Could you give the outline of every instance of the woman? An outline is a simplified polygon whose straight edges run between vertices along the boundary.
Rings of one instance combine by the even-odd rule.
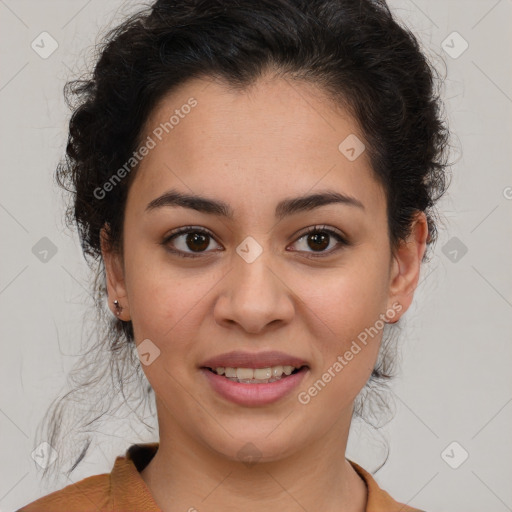
[[[131,18],[109,34],[90,80],[73,83],[78,102],[71,120],[67,156],[58,173],[59,182],[74,194],[70,212],[79,229],[84,254],[98,262],[99,298],[106,296],[115,323],[108,341],[114,358],[135,347],[145,376],[154,390],[160,442],[132,446],[108,474],[91,476],[23,507],[22,511],[142,510],[147,511],[306,510],[376,512],[417,510],[396,501],[378,485],[369,472],[345,456],[351,419],[367,411],[373,394],[387,382],[394,357],[384,332],[400,319],[412,303],[422,263],[436,237],[434,206],[445,190],[447,132],[434,86],[434,73],[413,35],[397,23],[384,2],[365,0],[165,1]],[[58,427],[54,424],[48,443],[57,445]],[[73,459],[73,470],[85,452]]]

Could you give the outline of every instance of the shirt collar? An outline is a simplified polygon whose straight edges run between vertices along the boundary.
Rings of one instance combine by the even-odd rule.
[[[137,444],[133,445],[126,451],[125,456],[118,456],[115,461],[111,474],[111,490],[113,501],[113,510],[120,510],[124,511],[137,510],[143,510],[146,512],[161,512],[152,495],[141,476],[140,472],[149,462],[155,454],[160,443],[148,443],[146,444]]]

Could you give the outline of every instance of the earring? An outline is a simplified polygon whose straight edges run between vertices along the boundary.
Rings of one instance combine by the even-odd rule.
[[[113,303],[116,309],[116,315],[119,316],[123,309],[120,305],[118,300],[117,299],[113,301]]]

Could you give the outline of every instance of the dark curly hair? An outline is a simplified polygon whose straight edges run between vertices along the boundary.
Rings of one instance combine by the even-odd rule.
[[[100,229],[107,225],[112,247],[122,252],[122,227],[126,197],[137,167],[102,199],[96,193],[128,160],[141,144],[141,131],[152,110],[163,96],[192,78],[213,77],[238,91],[247,88],[266,72],[315,85],[337,104],[348,110],[361,126],[374,175],[386,192],[389,236],[393,252],[409,234],[413,217],[419,211],[426,213],[429,231],[428,245],[430,250],[437,237],[435,204],[447,189],[449,136],[437,82],[442,83],[433,65],[429,63],[415,36],[397,21],[383,0],[170,0],[159,0],[153,6],[134,15],[109,32],[98,48],[99,55],[91,77],[66,83],[65,93],[73,112],[70,122],[66,156],[57,169],[57,182],[73,196],[66,216],[70,223],[77,226],[86,261],[95,269],[93,281],[97,310],[106,328],[99,333],[97,323],[94,327],[98,342],[71,375],[80,384],[52,406],[46,441],[61,446],[65,437],[63,424],[66,404],[77,399],[84,390],[99,387],[100,404],[91,412],[85,404],[83,412],[96,415],[88,421],[81,419],[82,427],[92,425],[112,409],[112,399],[123,393],[127,383],[136,374],[143,401],[152,393],[134,353],[132,325],[113,318],[105,306],[105,277],[100,244]],[[375,425],[383,408],[381,392],[394,372],[397,356],[391,348],[393,340],[385,336],[373,374],[356,401],[355,413]],[[82,459],[91,442],[87,435],[81,443],[70,444],[75,452],[68,475]],[[109,400],[103,401],[111,378],[114,391]],[[98,369],[106,359],[109,366],[102,372]]]

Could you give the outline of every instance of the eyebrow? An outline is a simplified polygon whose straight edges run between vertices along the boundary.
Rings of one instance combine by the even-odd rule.
[[[166,207],[182,207],[192,209],[202,213],[220,216],[232,220],[234,216],[232,208],[225,202],[211,199],[197,195],[179,192],[173,188],[153,200],[146,206],[146,212],[152,211],[159,208]],[[276,219],[280,220],[285,217],[301,212],[309,211],[326,205],[335,204],[341,204],[358,208],[365,210],[364,205],[360,201],[353,197],[332,190],[328,190],[309,195],[301,196],[294,198],[288,198],[279,202],[275,210],[275,215]]]

